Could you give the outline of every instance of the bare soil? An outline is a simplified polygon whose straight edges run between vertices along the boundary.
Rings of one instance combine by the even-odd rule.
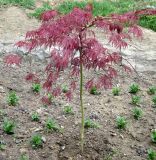
[[[0,127],[0,139],[6,143],[6,148],[4,151],[0,151],[0,160],[18,160],[23,153],[29,156],[30,160],[110,160],[147,160],[147,149],[152,148],[156,150],[156,146],[151,141],[150,134],[152,129],[156,129],[156,120],[155,116],[156,110],[152,106],[151,96],[147,94],[148,87],[152,85],[156,85],[156,72],[152,71],[144,72],[139,72],[139,76],[134,73],[130,75],[120,72],[118,79],[114,81],[114,85],[119,84],[121,88],[121,95],[113,97],[111,90],[102,90],[100,95],[90,95],[86,90],[84,93],[85,118],[90,117],[101,125],[99,129],[85,129],[85,145],[84,154],[82,155],[80,151],[79,136],[80,118],[81,116],[79,108],[79,91],[77,89],[71,102],[67,102],[63,94],[61,97],[54,99],[53,104],[47,107],[43,106],[40,100],[41,96],[39,95],[35,95],[31,90],[31,84],[25,82],[24,77],[30,68],[28,62],[25,57],[21,68],[15,67],[13,68],[5,67],[2,61],[5,55],[1,55],[0,60],[0,108],[5,114],[0,116],[0,124],[2,124],[4,116],[17,122],[16,123],[15,135],[8,135],[3,132],[2,127]],[[27,18],[24,11],[15,7],[0,10],[1,16],[0,21],[4,23],[0,23],[0,34],[2,42],[14,41],[25,34],[27,30],[37,27],[40,23],[36,20]],[[129,86],[134,82],[140,85],[141,90],[138,94],[141,98],[141,103],[139,107],[143,109],[144,113],[143,118],[138,121],[134,120],[131,109],[135,107],[130,104],[131,96],[128,92]],[[45,122],[48,117],[54,118],[64,130],[61,132],[47,133],[44,128]],[[30,145],[30,137],[36,133],[40,133],[46,140],[42,148],[40,149],[33,150]],[[20,98],[19,105],[15,107],[9,106],[6,102],[6,98],[10,90],[15,90]],[[125,130],[121,131],[116,128],[115,120],[118,115],[125,116],[128,121],[128,126]],[[63,114],[63,109],[66,104],[70,104],[73,108],[75,114],[67,116]],[[33,70],[40,72],[46,64],[42,62],[33,62]],[[39,122],[31,122],[31,115],[34,111],[38,112],[41,118]],[[93,74],[85,72],[85,80]],[[60,80],[64,79],[67,75],[66,71]],[[147,36],[149,40],[151,35]]]

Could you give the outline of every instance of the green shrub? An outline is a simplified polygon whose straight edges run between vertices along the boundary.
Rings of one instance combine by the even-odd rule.
[[[33,149],[41,148],[43,145],[42,136],[39,134],[35,134],[37,135],[33,135],[31,138],[31,139],[30,143]]]
[[[100,127],[98,123],[95,122],[89,118],[87,118],[84,123],[84,127],[88,129],[89,128],[99,128]]]
[[[112,92],[114,96],[118,96],[120,92],[121,91],[119,87],[114,87],[112,90]]]
[[[125,117],[119,116],[118,116],[116,120],[116,124],[118,129],[125,129],[127,126],[127,121]]]
[[[132,110],[134,118],[137,120],[141,118],[142,118],[143,114],[143,112],[141,108],[135,107],[137,108],[135,108]]]
[[[134,94],[136,94],[140,89],[139,90],[139,85],[137,84],[132,84],[129,89],[129,93]]]
[[[8,105],[12,106],[16,106],[18,104],[19,98],[16,94],[17,93],[13,91],[11,92],[10,92],[7,98],[7,101]]]
[[[133,97],[132,95],[132,99],[131,103],[134,105],[138,105],[140,103],[141,97],[139,96],[134,95]]]
[[[3,126],[3,131],[8,134],[13,134],[14,132],[15,127],[15,123],[13,121],[6,119],[4,119]]]
[[[155,151],[152,149],[148,149],[147,154],[148,152],[148,160],[156,160],[156,151]]]

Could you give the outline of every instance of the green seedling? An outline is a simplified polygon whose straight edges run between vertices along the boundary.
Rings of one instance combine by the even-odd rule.
[[[19,160],[29,160],[29,157],[25,154],[23,154],[21,155]]]
[[[14,132],[15,127],[15,123],[13,121],[6,119],[4,119],[3,126],[3,131],[8,134],[13,134]]]
[[[151,88],[150,86],[147,92],[149,95],[152,95],[156,94],[156,87],[152,86]]]
[[[121,91],[119,87],[114,87],[112,90],[113,95],[115,96],[119,96],[120,91]]]
[[[32,113],[31,117],[32,121],[39,121],[40,119],[40,117],[38,113],[37,112],[33,112],[35,113]]]
[[[156,151],[155,151],[152,149],[148,149],[147,154],[148,152],[148,156],[147,159],[150,160],[156,160]]]
[[[33,83],[32,86],[32,91],[35,93],[39,93],[41,90],[41,85],[38,83]]]
[[[140,89],[138,84],[132,84],[129,89],[129,93],[134,94],[136,94]]]
[[[73,110],[71,106],[65,106],[63,111],[64,111],[65,114],[73,114],[74,113]]]
[[[12,106],[16,106],[18,104],[19,98],[16,94],[17,93],[13,91],[11,92],[10,92],[7,98],[7,101],[8,105]]]
[[[67,85],[63,85],[62,87],[62,91],[63,93],[67,93],[69,89],[68,89]]]
[[[156,143],[156,130],[152,130],[151,135],[151,139],[153,143]]]
[[[135,95],[131,97],[133,98],[132,99],[131,103],[134,105],[138,105],[140,103],[141,97]]]
[[[86,129],[91,128],[100,128],[99,124],[95,122],[89,118],[87,118],[84,123],[84,126]]]
[[[156,107],[156,97],[155,95],[152,99],[152,101],[155,107]]]
[[[43,145],[42,136],[38,134],[34,135],[31,137],[31,139],[30,143],[33,149],[35,149],[43,147]]]
[[[135,107],[137,108],[135,108],[132,110],[134,118],[137,120],[141,118],[142,118],[143,114],[143,112],[141,108]]]
[[[6,143],[5,142],[0,140],[0,150],[3,151],[6,149]]]
[[[48,118],[45,124],[46,129],[48,132],[51,131],[59,131],[60,130],[59,126],[55,121],[55,120],[49,118],[49,120]]]
[[[97,91],[97,87],[95,86],[93,86],[90,90],[90,94],[97,95],[101,94],[101,93]]]
[[[118,129],[125,129],[127,126],[127,121],[125,117],[119,116],[118,116],[116,120],[116,124]]]

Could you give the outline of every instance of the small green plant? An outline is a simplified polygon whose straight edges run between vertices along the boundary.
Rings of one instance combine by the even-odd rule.
[[[141,108],[135,107],[137,108],[135,108],[132,110],[134,118],[137,120],[141,118],[143,116],[143,112]]]
[[[155,95],[152,99],[152,101],[155,107],[156,107],[156,97]]]
[[[63,93],[67,93],[69,89],[68,89],[67,85],[63,85],[62,87],[62,91]]]
[[[151,134],[151,138],[152,142],[156,143],[156,130],[152,130]]]
[[[0,150],[2,151],[6,149],[6,143],[4,141],[0,140]]]
[[[138,105],[140,103],[141,97],[135,95],[131,97],[133,98],[132,99],[131,103],[134,105]]]
[[[93,86],[90,90],[90,94],[97,95],[101,94],[100,93],[100,92],[97,91],[97,87],[95,86]]]
[[[139,90],[139,85],[137,84],[132,84],[129,89],[129,93],[134,94],[136,94],[140,89]]]
[[[41,85],[38,83],[33,83],[32,85],[32,89],[34,93],[39,93],[41,89]]]
[[[32,121],[39,121],[40,119],[40,117],[38,113],[37,112],[33,112],[35,113],[32,113],[31,117]]]
[[[13,134],[14,132],[15,127],[15,123],[13,121],[6,119],[4,119],[3,126],[3,131],[8,134]]]
[[[148,160],[156,160],[156,151],[155,151],[152,149],[148,149],[147,154],[148,152],[148,158],[147,156]]]
[[[29,160],[29,157],[25,154],[23,154],[21,155],[19,160]]]
[[[8,105],[12,106],[16,106],[18,104],[19,98],[16,94],[17,93],[13,91],[11,92],[10,92],[7,98],[7,101]]]
[[[55,121],[55,120],[48,118],[45,124],[46,129],[48,132],[51,131],[59,131],[60,130],[59,126]]]
[[[114,96],[118,96],[120,92],[120,88],[118,87],[114,87],[112,90],[112,92]]]
[[[6,115],[7,113],[2,109],[0,109],[0,116],[2,116],[2,117]]]
[[[127,126],[127,121],[125,117],[119,116],[116,118],[116,124],[118,129],[125,129]]]
[[[100,128],[99,124],[95,122],[89,118],[87,118],[84,123],[84,127],[88,129],[89,128]]]
[[[147,92],[149,95],[153,95],[156,94],[156,87],[152,86],[150,87],[149,88]]]
[[[31,138],[31,139],[30,143],[33,149],[41,148],[43,145],[42,136],[39,134],[35,134],[37,135],[33,135]]]
[[[65,114],[73,114],[74,113],[72,107],[68,105],[66,106],[65,106],[63,111],[64,111]]]

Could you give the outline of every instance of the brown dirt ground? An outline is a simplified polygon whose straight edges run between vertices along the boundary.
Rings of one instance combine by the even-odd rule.
[[[151,130],[156,128],[155,108],[152,107],[151,97],[146,92],[148,87],[152,85],[156,85],[156,72],[148,72],[140,73],[140,77],[134,73],[128,76],[121,72],[118,79],[113,83],[119,83],[122,89],[120,96],[114,97],[111,92],[111,90],[102,90],[100,95],[97,96],[91,95],[86,91],[84,93],[85,117],[95,117],[97,122],[100,124],[100,129],[91,129],[85,130],[85,150],[83,156],[81,153],[79,147],[79,128],[80,118],[78,89],[74,95],[74,99],[69,103],[73,107],[74,115],[66,116],[63,113],[63,107],[68,103],[63,96],[55,99],[52,105],[46,108],[41,104],[39,95],[34,95],[31,90],[31,85],[25,82],[24,77],[29,70],[29,66],[27,61],[24,61],[21,68],[6,68],[2,62],[2,57],[0,57],[0,87],[5,90],[0,92],[0,109],[6,113],[4,116],[0,115],[0,124],[2,124],[4,117],[15,120],[16,124],[15,135],[7,135],[2,131],[2,127],[0,127],[0,140],[4,140],[6,143],[6,148],[4,151],[0,151],[0,160],[18,160],[21,154],[25,153],[29,156],[30,160],[99,160],[121,160],[147,160],[147,149],[152,148],[156,150],[156,146],[151,143],[150,134]],[[0,23],[0,34],[2,39],[7,41],[24,34],[26,31],[38,26],[38,22],[35,19],[29,20],[20,8],[12,7],[2,12],[0,19],[2,23]],[[129,84],[136,82],[141,86],[141,91],[137,94],[143,97],[140,106],[144,110],[144,115],[142,119],[138,121],[134,120],[131,111],[133,107],[130,103],[131,96],[128,92]],[[45,120],[49,117],[54,118],[65,130],[61,133],[46,133],[44,129]],[[33,150],[29,144],[30,138],[34,133],[40,133],[47,139],[42,149]],[[19,105],[15,107],[7,106],[6,99],[9,90],[15,90],[20,98]],[[116,127],[115,120],[118,115],[121,115],[126,117],[128,121],[128,126],[126,130],[120,132]],[[31,113],[36,111],[40,114],[41,118],[40,122],[31,122]],[[45,65],[44,63],[39,63],[35,62],[33,65],[33,70],[41,71]],[[85,72],[86,77],[90,77],[91,73]],[[17,14],[14,17],[9,15],[13,12]],[[63,77],[67,75],[66,72]]]

